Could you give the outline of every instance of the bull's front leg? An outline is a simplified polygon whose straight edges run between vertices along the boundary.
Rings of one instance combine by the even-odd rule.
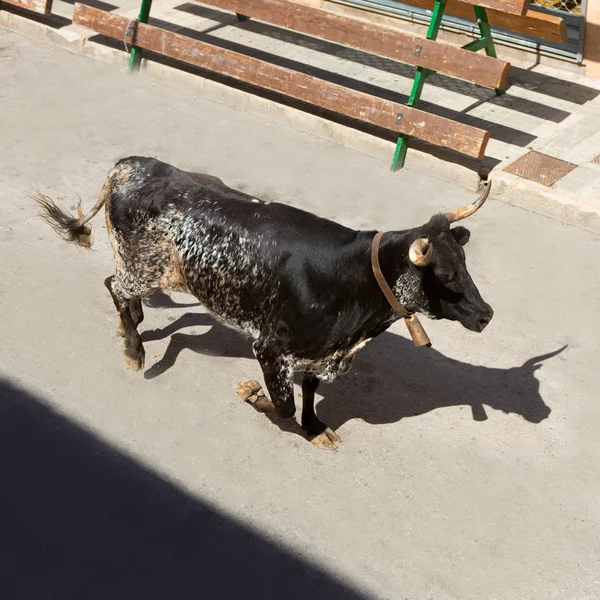
[[[296,409],[294,399],[293,383],[294,363],[290,357],[282,355],[272,348],[270,344],[262,340],[258,340],[253,347],[255,355],[262,369],[266,386],[271,399],[270,400],[265,396],[260,396],[252,404],[254,408],[261,412],[274,413],[283,418],[290,418],[294,416]]]
[[[260,412],[275,414],[283,418],[290,418],[294,416],[296,410],[293,392],[293,379],[295,362],[290,357],[277,352],[267,343],[263,339],[254,343],[253,349],[262,369],[267,389],[272,400],[266,397],[259,383],[251,380],[240,382],[236,388],[237,394]],[[304,374],[302,386],[303,394],[302,428],[310,440],[315,446],[326,449],[334,449],[341,440],[339,436],[317,418],[314,409],[314,397],[319,381],[314,375]]]
[[[303,404],[301,421],[301,425],[308,437],[315,446],[325,449],[335,449],[342,440],[334,431],[317,418],[314,408],[315,394],[319,385],[319,379],[314,375],[308,373],[304,373],[302,383],[302,390]]]

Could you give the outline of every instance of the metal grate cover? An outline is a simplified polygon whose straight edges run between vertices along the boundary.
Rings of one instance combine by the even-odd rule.
[[[547,186],[551,186],[578,166],[577,165],[534,151],[530,151],[503,170],[507,172],[529,180],[543,184]]]
[[[596,164],[600,164],[600,155],[598,156],[592,160],[592,163]]]

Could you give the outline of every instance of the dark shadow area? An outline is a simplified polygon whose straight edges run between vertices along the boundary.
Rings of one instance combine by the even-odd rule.
[[[551,410],[540,395],[539,386],[535,373],[545,361],[561,353],[566,347],[530,359],[522,365],[504,369],[468,364],[443,355],[433,348],[417,350],[409,339],[385,332],[361,351],[348,375],[331,385],[321,385],[318,392],[324,397],[317,405],[318,416],[334,429],[353,419],[359,418],[371,424],[385,424],[450,406],[470,406],[474,420],[482,421],[487,418],[484,406],[507,413],[518,414],[532,423],[538,423],[549,417]],[[171,340],[163,358],[144,373],[147,380],[159,376],[175,364],[177,357],[182,350],[187,349],[202,355],[249,358],[254,358],[250,339],[222,325],[207,314],[187,313],[164,329],[147,331],[142,334],[142,341],[163,339],[171,335]],[[206,334],[176,333],[185,327],[213,325]],[[241,372],[240,379],[247,378]]]
[[[567,81],[545,74],[513,66],[511,68],[509,77],[511,82],[529,90],[535,91],[541,94],[559,99],[565,99],[576,104],[582,105],[594,99],[600,95],[600,91],[575,82]]]
[[[478,105],[487,103],[494,105],[499,106],[537,117],[555,123],[559,123],[566,119],[571,113],[561,109],[556,108],[550,105],[546,105],[524,98],[508,94],[498,96],[492,92],[465,108],[462,112],[472,111]],[[452,89],[452,86],[442,85],[446,89]],[[434,79],[438,76],[435,75],[430,78]]]
[[[28,19],[35,22],[41,23],[53,29],[59,29],[72,24],[71,20],[55,14],[51,14],[45,15],[5,3],[0,2],[1,6],[0,9]]]
[[[217,23],[223,26],[236,25],[240,23],[239,19],[234,14],[214,8],[195,3],[186,3],[173,7],[175,9],[203,19],[208,19]]]
[[[307,598],[357,600],[365,598],[314,566],[309,564],[189,494],[51,409],[46,402],[0,379],[0,597],[7,600],[179,600],[195,598],[303,600]]]
[[[101,0],[62,0],[65,2],[73,5],[78,2],[85,5],[89,6],[93,8],[110,12],[119,8],[119,6],[105,2]]]

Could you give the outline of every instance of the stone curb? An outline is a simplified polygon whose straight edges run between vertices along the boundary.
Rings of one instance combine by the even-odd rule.
[[[394,143],[323,118],[170,66],[155,62],[143,61],[141,72],[167,85],[190,89],[209,99],[242,111],[287,124],[306,133],[316,135],[381,160],[389,162],[393,154]],[[559,190],[526,180],[500,170],[492,170],[489,177],[494,183],[493,196],[509,204],[518,206],[600,234],[600,199],[583,198],[570,192]],[[0,11],[0,25],[29,37],[53,44],[74,53],[85,55],[97,60],[127,68],[127,56],[122,51],[91,41],[89,31],[75,25],[55,29],[50,26],[7,11]],[[405,167],[414,171],[427,173],[430,178],[434,172],[436,178],[455,183],[470,191],[478,191],[481,179],[476,172],[462,165],[444,160],[425,152],[412,148],[407,154]]]
[[[509,204],[528,209],[533,211],[600,234],[600,198],[586,198],[568,191],[556,189],[521,178],[503,171],[491,171],[490,178],[493,182],[493,197]]]

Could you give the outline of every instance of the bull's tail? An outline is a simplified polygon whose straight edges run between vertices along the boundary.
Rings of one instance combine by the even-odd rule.
[[[59,237],[68,242],[73,243],[85,248],[90,249],[92,245],[91,226],[87,224],[100,210],[105,203],[112,186],[112,172],[107,179],[98,200],[87,215],[83,215],[81,199],[80,198],[77,207],[77,218],[50,198],[38,191],[34,193],[33,198],[40,211],[40,215],[53,229]]]

